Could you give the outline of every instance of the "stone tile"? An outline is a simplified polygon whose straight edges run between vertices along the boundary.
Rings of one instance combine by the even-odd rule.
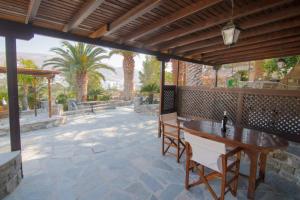
[[[145,188],[142,183],[137,182],[135,183],[134,183],[125,189],[125,191],[129,193],[136,198],[140,200],[148,199],[151,195],[149,191],[145,189]]]
[[[182,185],[172,184],[170,185],[163,191],[161,193],[159,197],[159,199],[164,200],[166,200],[175,199],[183,190],[184,189]]]
[[[162,189],[162,185],[153,177],[147,174],[148,173],[143,173],[140,177],[140,179],[148,188],[154,192],[158,192],[157,191]]]
[[[128,194],[124,193],[126,192],[117,191],[113,191],[111,192],[107,195],[105,196],[104,200],[109,200],[107,199],[112,200],[131,200],[134,198],[132,197]]]
[[[161,141],[157,137],[157,117],[136,114],[129,108],[119,108],[113,111],[107,111],[98,114],[77,116],[69,120],[64,126],[27,133],[22,135],[23,159],[23,167],[25,176],[18,188],[3,200],[27,200],[33,199],[58,200],[62,199],[67,200],[79,200],[83,199],[102,200],[138,200],[142,199],[151,200],[186,200],[202,199],[207,200],[213,199],[204,185],[195,186],[188,191],[184,189],[184,180],[185,176],[184,157],[179,165],[173,156],[162,156],[160,151]],[[300,199],[299,187],[295,184],[286,180],[275,173],[267,173],[265,183],[260,185],[256,192],[256,199]],[[248,182],[246,178],[239,178],[238,197],[234,198],[231,194],[226,195],[226,200],[237,199],[246,200]],[[249,164],[246,159],[242,164],[242,172],[247,174],[249,170]],[[220,180],[210,182],[219,193]],[[199,177],[192,172],[191,179],[195,180]]]
[[[167,171],[170,171],[174,169],[169,165],[163,161],[161,160],[156,160],[153,162],[153,166],[160,169]]]

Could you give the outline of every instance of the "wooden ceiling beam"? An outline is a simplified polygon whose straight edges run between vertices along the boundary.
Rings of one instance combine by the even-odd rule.
[[[268,41],[276,39],[280,39],[285,37],[289,37],[299,35],[300,27],[296,27],[298,28],[286,29],[288,30],[279,31],[272,33],[262,35],[244,39],[239,41],[235,46],[237,48],[243,46],[249,45],[262,42],[264,41]],[[229,48],[223,44],[218,44],[208,47],[202,48],[187,52],[183,55],[194,58],[201,57],[203,53],[204,54],[206,53],[213,52],[221,50],[225,50]]]
[[[224,64],[233,63],[250,61],[267,59],[274,58],[276,58],[288,56],[300,55],[300,46],[295,46],[297,47],[294,47],[284,51],[271,51],[266,53],[252,54],[247,55],[249,56],[244,56],[227,59],[222,59],[216,60],[212,63],[215,64]]]
[[[103,25],[90,35],[91,38],[96,38],[109,35],[110,34],[114,32],[118,29],[122,27],[124,25],[132,21],[141,16],[147,12],[153,9],[161,0],[146,0],[139,4],[135,7],[127,12],[123,15],[118,18],[114,21],[112,23]]]
[[[291,42],[295,42],[300,40],[300,33],[298,36],[292,37],[288,37],[280,39],[281,40],[276,39],[268,41],[265,41],[263,42],[250,45],[241,47],[233,47],[229,49],[219,51],[215,52],[208,53],[201,56],[202,59],[208,59],[206,60],[212,59],[216,57],[221,56],[227,54],[233,54],[247,51],[252,50],[258,50],[261,48],[268,47],[276,45],[280,45],[285,44]]]
[[[35,17],[37,14],[41,1],[42,0],[30,0],[27,13],[25,20],[25,24],[27,24],[31,22]]]
[[[133,32],[133,33],[128,35],[123,38],[123,41],[130,41],[135,40],[153,32],[157,30],[162,27],[172,23],[178,20],[200,11],[205,9],[218,3],[222,1],[223,0],[201,0],[199,1],[179,10],[170,15],[163,18],[154,23],[144,27],[142,27]]]
[[[300,17],[293,19],[284,21],[274,24],[270,24],[262,26],[256,27],[243,31],[241,35],[240,36],[239,40],[248,38],[274,32],[279,30],[283,30],[292,28],[296,27],[300,27]],[[212,41],[210,46],[217,44],[223,44],[223,40],[220,33],[219,37],[214,37],[213,39],[196,42],[192,44],[185,45],[174,49],[172,52],[178,54],[180,54],[197,49],[209,46],[209,43],[205,42],[213,40]],[[207,44],[206,46],[204,45]]]
[[[298,36],[298,41],[295,41],[283,44],[278,45],[274,45],[266,47],[262,47],[258,49],[252,50],[243,51],[232,54],[230,53],[226,53],[222,55],[217,56],[212,58],[206,58],[202,57],[201,59],[206,60],[204,61],[212,62],[215,60],[221,60],[232,59],[236,57],[245,57],[249,56],[253,54],[265,54],[269,52],[278,51],[283,51],[288,50],[295,47],[299,47],[300,45],[299,38]]]
[[[217,60],[213,63],[214,65],[219,64],[217,65],[225,64],[242,62],[258,60],[268,59],[272,58],[276,58],[290,56],[299,55],[300,53],[300,47],[296,47],[298,48],[292,48],[294,49],[287,50],[283,52],[273,51],[275,52],[270,52],[267,54],[263,54],[253,55],[246,57],[237,58],[233,59],[221,60]]]
[[[145,41],[145,45],[159,49],[163,51],[172,48],[193,43],[199,41],[203,40],[220,35],[221,37],[221,32],[220,27],[214,29],[207,32],[202,32],[196,35],[188,36],[184,36],[184,35],[199,31],[203,30],[214,25],[218,25],[228,21],[230,17],[226,16],[226,20],[222,20],[222,15],[218,18],[220,23],[217,23],[218,20],[211,20],[207,22],[205,26],[200,23],[189,28],[176,30],[165,34],[160,35]],[[289,7],[288,8],[289,11],[283,10],[276,12],[269,13],[265,15],[260,15],[254,18],[244,22],[242,22],[238,25],[243,29],[247,29],[252,28],[256,26],[266,24],[293,17],[300,15],[299,11],[300,7],[298,4],[297,6]],[[247,5],[244,11],[240,10],[241,13],[238,17],[237,13],[234,18],[238,18],[252,14],[251,10],[247,11]],[[241,35],[241,37],[244,33],[244,30]],[[266,8],[270,8],[267,5]],[[252,9],[255,11],[255,8]]]
[[[63,32],[67,32],[77,27],[78,26],[91,14],[105,1],[103,0],[88,0],[83,6],[74,16],[70,22],[64,26],[63,31]]]

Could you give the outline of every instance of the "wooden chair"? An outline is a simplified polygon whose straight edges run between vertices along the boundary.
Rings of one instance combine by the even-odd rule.
[[[193,186],[204,183],[215,200],[224,200],[225,195],[229,190],[236,197],[237,191],[240,163],[241,151],[242,150],[240,147],[234,148],[227,153],[225,144],[200,137],[184,132],[185,141],[186,147],[186,169],[185,188],[188,189]],[[213,189],[209,184],[209,180],[215,179],[216,178],[221,178],[221,195],[219,198]],[[198,180],[191,184],[189,182],[189,173],[196,165],[199,176],[199,180]],[[214,171],[206,175],[205,176],[204,166]],[[227,172],[232,172],[234,177],[227,181]]]
[[[178,164],[180,161],[180,159],[185,149],[185,145],[180,135],[180,124],[177,117],[177,113],[171,113],[169,114],[164,114],[160,116],[161,127],[162,135],[162,155],[164,155],[167,153],[171,154],[176,156]],[[169,152],[170,147],[172,147],[176,148],[176,153]]]

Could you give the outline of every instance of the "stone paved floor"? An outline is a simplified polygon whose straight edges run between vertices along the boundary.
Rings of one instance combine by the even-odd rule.
[[[211,199],[210,195],[204,186],[198,186],[187,192],[184,188],[184,163],[177,164],[174,157],[161,156],[160,149],[160,140],[156,137],[157,131],[157,118],[134,113],[131,108],[124,107],[102,113],[75,117],[63,126],[22,134],[24,178],[18,188],[4,200],[108,200],[154,200],[158,199],[167,200],[202,199]],[[300,199],[299,188],[273,174],[267,173],[267,184],[261,184],[256,193],[257,199]],[[238,199],[245,199],[247,184],[243,177],[239,182]],[[218,180],[211,182],[215,188],[219,188],[220,184]],[[237,199],[228,194],[225,199]]]

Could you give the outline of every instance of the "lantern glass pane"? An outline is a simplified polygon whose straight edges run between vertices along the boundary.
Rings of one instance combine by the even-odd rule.
[[[239,37],[240,31],[239,29],[235,28],[234,35],[233,42],[236,43]]]
[[[233,27],[229,27],[231,28],[223,29],[222,32],[224,43],[225,45],[229,45],[233,44],[234,34],[234,29]]]

